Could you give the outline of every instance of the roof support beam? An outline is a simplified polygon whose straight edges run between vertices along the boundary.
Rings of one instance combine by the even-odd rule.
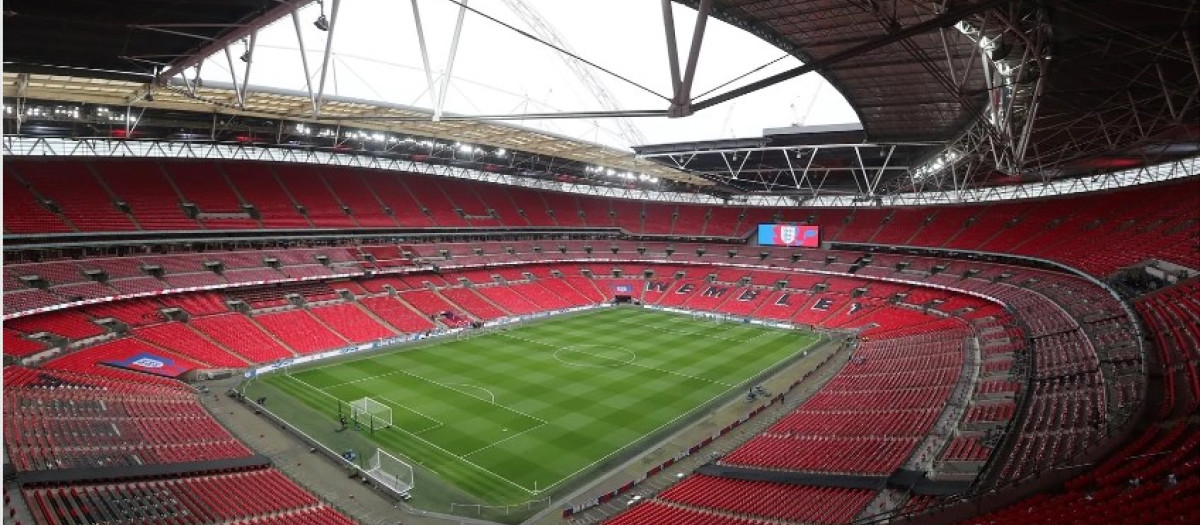
[[[186,71],[181,71],[180,76],[183,80],[190,96],[195,97],[197,96],[197,90],[201,83],[200,78],[203,61],[194,67],[194,74],[192,80],[188,81],[186,74]]]
[[[962,84],[958,79],[955,70],[953,59],[954,55],[950,52],[949,44],[945,32],[946,32],[945,28],[938,28],[938,31],[941,45],[946,61],[946,69],[950,74],[952,82],[961,89]]]
[[[676,93],[675,104],[680,106],[685,115],[691,113],[691,88],[693,83],[706,26],[707,19],[711,10],[712,0],[701,0],[690,46],[689,54],[684,73],[680,92]]]
[[[312,111],[314,115],[317,113],[317,103],[315,93],[313,89],[311,75],[308,62],[299,18],[298,9],[291,11],[291,16],[294,26],[304,75],[306,83],[306,87],[312,107]]]
[[[498,121],[513,120],[572,119],[626,118],[635,117],[661,117],[667,115],[665,110],[627,110],[625,111],[597,111],[542,113],[496,114],[463,115],[443,114],[440,121],[479,121],[494,120]],[[426,116],[411,116],[405,115],[393,116],[364,114],[355,116],[353,120],[370,121],[411,122],[416,121],[429,122],[430,118]],[[346,120],[347,116],[318,116],[315,120]]]
[[[192,67],[202,62],[208,57],[217,53],[223,48],[247,36],[253,32],[312,2],[314,0],[274,0],[278,3],[269,10],[256,17],[252,24],[225,24],[221,26],[232,29],[215,39],[198,35],[186,34],[182,35],[209,41],[205,45],[188,56],[172,62],[170,66],[164,69],[157,75],[156,80],[159,84],[164,84],[187,68]],[[181,24],[155,24],[151,26],[134,26],[143,29],[162,31],[162,27],[179,27]],[[216,24],[207,24],[206,27],[216,27]]]
[[[256,43],[257,31],[250,34],[246,52],[242,57],[245,63],[244,73],[242,81],[241,89],[238,95],[240,109],[245,109],[245,103],[253,59],[254,52]]]
[[[435,101],[433,117],[434,122],[440,120],[442,115],[445,100],[449,85],[451,81],[453,66],[456,60],[457,50],[467,9],[467,4],[470,0],[463,0],[459,5],[459,9],[445,70],[443,74],[442,82],[440,92]]]
[[[209,25],[201,24],[197,25],[189,24],[167,24],[145,25],[138,25],[136,24],[129,27],[133,28],[190,38],[212,42],[216,41],[216,39],[206,36],[178,30],[172,28],[184,27],[182,28],[193,27],[234,27],[227,24]]]
[[[1200,83],[1200,55],[1198,55],[1196,47],[1188,31],[1182,31],[1182,36],[1186,47],[1189,60],[1198,83]]]
[[[668,0],[663,0],[664,25],[668,42],[668,47],[673,85],[673,96],[667,116],[674,118],[687,116],[693,114],[691,94],[691,89],[694,79],[707,22],[712,5],[712,0],[700,0],[688,57],[681,79],[680,78],[678,55],[673,16]]]
[[[236,75],[236,69],[232,61],[232,55],[228,46],[225,46],[224,51],[230,73],[231,79],[238,104],[240,108],[244,109],[244,103],[242,97],[242,90]]]
[[[662,13],[663,17],[668,57],[673,93],[680,93],[682,85],[675,29],[673,14],[673,5],[672,0],[661,0]]]
[[[698,111],[708,108],[813,71],[818,71],[867,52],[887,46],[905,39],[937,29],[952,26],[960,20],[1013,1],[1014,0],[982,0],[972,4],[961,4],[933,18],[890,33],[862,44],[845,49],[820,60],[816,60],[727,92],[693,103],[691,109]]]
[[[749,154],[743,154],[742,157],[741,162],[736,169],[732,166],[726,153],[722,152],[720,156],[726,167],[730,180],[737,180],[749,159]],[[734,151],[731,155],[735,163],[738,159],[738,152]]]
[[[337,26],[338,11],[341,0],[332,0],[332,4],[327,35],[325,48],[323,56],[320,79],[316,96],[316,106],[315,115],[319,117],[324,93],[327,75],[330,61],[335,30]]]
[[[814,149],[808,156],[807,161],[799,178],[796,177],[795,168],[791,160],[790,152],[786,150],[780,150],[787,165],[787,169],[792,175],[795,185],[795,189],[800,190],[806,185],[811,194],[816,195],[817,191],[812,185],[809,175],[809,171],[816,156],[818,150]]]
[[[432,69],[430,64],[428,51],[418,4],[418,0],[411,0],[411,4],[414,17],[414,22],[420,50],[429,93],[431,101],[431,106],[440,109],[443,107],[439,102],[436,95],[436,86],[433,77]],[[433,119],[440,120],[440,110]]]
[[[1015,157],[1014,162],[1014,168],[1019,169],[1023,168],[1026,158],[1026,154],[1034,133],[1039,106],[1045,83],[1045,76],[1039,74],[1025,117],[1025,123],[1020,132],[1014,153]]]

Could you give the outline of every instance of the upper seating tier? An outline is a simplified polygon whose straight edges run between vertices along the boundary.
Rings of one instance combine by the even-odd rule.
[[[5,157],[5,187],[20,215],[5,213],[6,231],[26,233],[184,229],[403,227],[618,227],[634,234],[743,237],[759,222],[809,222],[822,227],[822,240],[991,251],[1054,259],[1100,276],[1152,257],[1194,265],[1200,252],[1200,222],[1193,211],[1200,207],[1200,181],[1194,178],[1095,194],[1076,194],[1038,201],[1017,201],[954,206],[871,209],[830,208],[780,209],[694,206],[576,196],[410,174],[398,174],[350,168],[207,161],[117,160],[68,161]],[[54,202],[63,213],[53,213],[34,198],[35,194]],[[196,205],[199,220],[181,214],[183,203]],[[129,214],[115,208],[117,201],[130,206]]]

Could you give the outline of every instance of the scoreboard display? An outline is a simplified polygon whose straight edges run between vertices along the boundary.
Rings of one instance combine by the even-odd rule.
[[[811,225],[779,224],[760,224],[758,228],[758,241],[760,245],[799,247],[819,247],[819,226]]]

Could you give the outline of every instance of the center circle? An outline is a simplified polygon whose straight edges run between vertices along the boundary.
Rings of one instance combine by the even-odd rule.
[[[558,361],[569,366],[586,367],[613,368],[630,364],[636,360],[637,356],[633,351],[620,347],[603,345],[577,344],[558,348],[554,353],[554,358]]]

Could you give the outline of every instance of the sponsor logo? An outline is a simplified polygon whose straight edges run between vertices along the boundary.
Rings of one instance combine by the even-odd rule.
[[[161,368],[165,366],[165,365],[162,361],[146,357],[142,357],[133,361],[129,366],[134,366],[144,368]]]

